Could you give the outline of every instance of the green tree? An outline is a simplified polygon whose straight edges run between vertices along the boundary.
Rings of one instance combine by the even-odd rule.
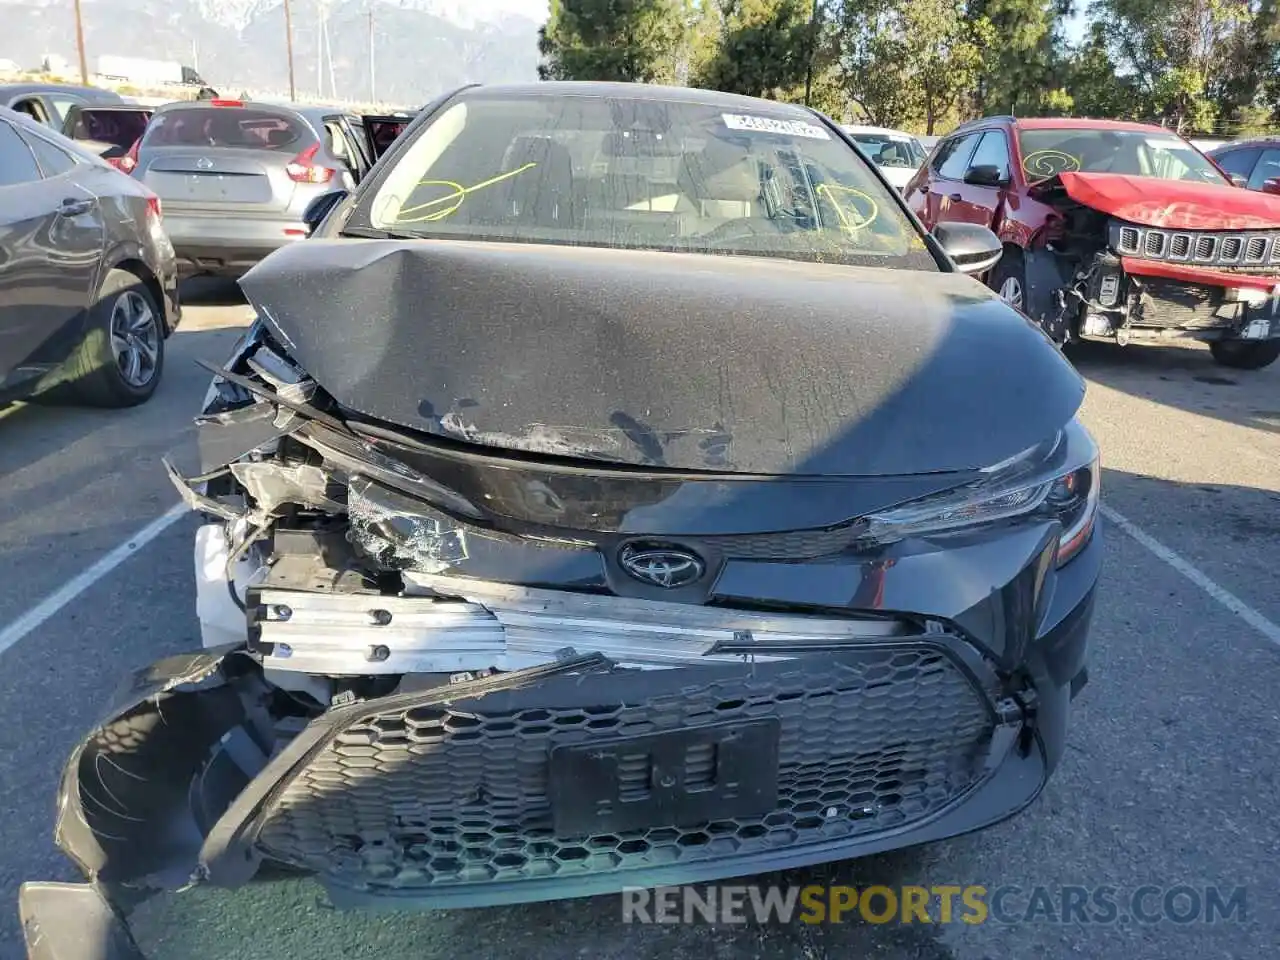
[[[1084,42],[1071,54],[1064,67],[1064,88],[1056,91],[1058,112],[1096,118],[1135,119],[1143,113],[1143,96],[1134,77],[1120,75],[1108,49],[1107,27],[1096,21],[1090,25],[1090,31]]]
[[[977,113],[1005,112],[1024,115],[1043,112],[1051,108],[1050,95],[1055,88],[1055,80],[1062,61],[1063,47],[1061,24],[1064,13],[1060,0],[970,0],[967,11],[969,17],[988,19],[998,40],[986,51],[985,62],[974,97],[974,108]]]
[[[541,79],[637,82],[672,82],[674,78],[687,27],[684,0],[551,0],[549,20],[540,31],[538,44],[543,60],[538,69]]]
[[[1094,0],[1089,11],[1118,70],[1133,79],[1147,113],[1184,132],[1211,130],[1218,116],[1232,116],[1256,101],[1273,72],[1275,47],[1274,6],[1257,0]]]
[[[693,85],[753,96],[777,97],[803,84],[815,38],[810,26],[814,0],[703,0],[698,31],[702,39],[702,58],[692,74]]]
[[[846,0],[841,11],[839,48],[840,66],[850,98],[872,124],[899,126],[920,123],[928,135],[961,105],[962,99],[973,97],[985,72],[984,52],[995,44],[995,30],[985,16],[969,17],[960,0]]]

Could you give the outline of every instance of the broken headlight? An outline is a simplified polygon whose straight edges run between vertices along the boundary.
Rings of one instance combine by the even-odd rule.
[[[1074,557],[1090,539],[1097,511],[1100,489],[1100,472],[1097,446],[1084,428],[1075,420],[1052,441],[1032,448],[983,471],[984,476],[975,482],[864,517],[867,526],[862,538],[882,545],[909,538],[956,532],[1018,518],[1056,519],[1062,526],[1058,552],[1059,567]]]

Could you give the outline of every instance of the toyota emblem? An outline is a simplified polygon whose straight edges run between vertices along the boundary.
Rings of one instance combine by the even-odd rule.
[[[201,158],[196,161],[196,167],[202,170],[208,170],[213,168],[214,162],[209,158]]]
[[[705,563],[697,556],[689,552],[672,548],[631,544],[624,547],[619,556],[619,562],[625,572],[638,581],[663,588],[670,589],[686,586],[701,578],[705,570]]]

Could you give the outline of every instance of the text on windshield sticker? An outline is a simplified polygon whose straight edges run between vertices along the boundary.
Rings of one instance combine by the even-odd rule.
[[[786,120],[748,115],[722,114],[722,118],[727,128],[735,130],[802,137],[813,139],[830,140],[830,134],[820,126],[796,120]]]

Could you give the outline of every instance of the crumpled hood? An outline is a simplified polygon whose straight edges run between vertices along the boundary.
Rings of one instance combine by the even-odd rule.
[[[265,322],[297,361],[342,405],[362,415],[458,441],[507,450],[676,469],[782,475],[881,475],[963,470],[993,464],[1048,438],[1072,417],[1083,397],[1083,382],[1044,334],[964,275],[809,264],[786,260],[465,241],[314,239],[280,249],[242,277],[241,285]]]
[[[1244,230],[1280,228],[1280,197],[1226,185],[1165,180],[1155,178],[1106,173],[1066,172],[1056,177],[1070,198],[1080,204],[1129,222],[1145,226],[1172,229],[1203,230]],[[1051,182],[1047,182],[1036,189],[1043,190]]]

